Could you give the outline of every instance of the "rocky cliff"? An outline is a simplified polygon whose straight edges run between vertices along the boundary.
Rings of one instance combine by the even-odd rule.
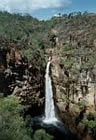
[[[16,45],[12,44],[11,43],[9,47],[7,44],[7,47],[0,48],[0,97],[11,95],[11,94],[17,96],[22,104],[25,105],[25,111],[23,112],[27,113],[27,112],[34,116],[35,115],[39,115],[43,112],[44,98],[44,78],[45,68],[42,72],[41,69],[40,64],[35,63],[35,57],[34,60],[33,60],[35,64],[34,66],[30,63],[28,61],[27,57],[21,55],[20,51],[17,49]]]
[[[96,105],[95,85],[93,81],[91,72],[89,70],[87,73],[84,71],[80,72],[78,77],[77,80],[73,80],[72,77],[75,79],[75,74],[70,72],[69,70],[63,69],[62,68],[60,65],[60,56],[55,52],[59,52],[57,50],[53,50],[52,63],[51,71],[53,82],[53,88],[54,94],[55,104],[57,108],[57,113],[62,120],[63,121],[67,124],[72,133],[78,136],[78,138],[86,140],[90,140],[94,139],[93,137],[94,133],[93,133],[91,128],[92,124],[91,123],[95,124],[96,111],[95,109]]]

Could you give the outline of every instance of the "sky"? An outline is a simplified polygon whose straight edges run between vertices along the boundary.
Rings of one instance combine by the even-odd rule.
[[[45,20],[51,18],[53,16],[58,14],[59,13],[63,14],[68,13],[81,11],[82,12],[86,11],[91,12],[92,12],[96,13],[96,0],[0,0],[0,10],[3,11],[7,11],[11,13],[20,13],[24,14],[27,13],[33,16],[34,17],[35,17],[42,20],[45,19]]]

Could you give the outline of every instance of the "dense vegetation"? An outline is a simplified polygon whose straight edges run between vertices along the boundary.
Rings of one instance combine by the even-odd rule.
[[[13,96],[10,97],[7,97],[3,99],[0,99],[0,140],[29,140],[52,140],[53,138],[53,137],[49,135],[43,130],[38,130],[34,133],[33,134],[32,125],[32,121],[31,117],[27,116],[25,120],[25,123],[23,118],[22,116],[22,112],[23,106],[19,104],[19,102],[17,98]]]
[[[27,77],[27,82],[30,75],[31,78],[30,83],[30,87],[33,88],[29,91],[26,87],[26,90],[32,93],[33,92],[37,93],[43,91],[42,84],[40,88],[40,84],[44,83],[43,82],[42,80],[45,72],[45,64],[44,51],[44,47],[42,39],[41,40],[43,34],[41,33],[44,27],[41,24],[37,19],[35,19],[28,15],[24,16],[17,14],[12,15],[6,12],[2,13],[1,11],[0,14],[0,79],[1,77],[0,84],[0,140],[44,140],[42,139],[50,140],[54,138],[47,134],[45,130],[38,130],[34,133],[32,126],[32,121],[31,116],[27,113],[25,117],[24,113],[25,114],[24,110],[26,106],[25,104],[32,104],[33,102],[30,103],[30,97],[25,97],[28,98],[24,100],[28,103],[25,103],[23,99],[23,102],[24,106],[19,103],[22,101],[18,101],[17,97],[12,96],[8,96],[10,93],[11,95],[18,83],[15,82],[19,80],[19,82],[19,87],[23,88],[24,83],[26,80],[26,75]],[[19,56],[19,63],[15,60],[16,55],[16,50],[20,50],[18,51],[20,52],[17,51],[17,56]],[[15,85],[12,89],[12,90],[8,87],[11,85]],[[17,74],[19,76],[17,76],[13,74]],[[22,78],[24,74],[25,78]],[[29,71],[29,67],[31,67],[30,69]],[[23,86],[22,84],[23,81]]]
[[[68,89],[66,91],[68,101],[70,89],[70,82],[73,86],[71,90],[72,94],[76,93],[76,87],[80,78],[80,74],[84,72],[85,76],[89,74],[94,84],[94,88],[96,87],[95,83],[96,83],[96,52],[96,14],[90,14],[86,12],[82,14],[81,12],[76,13],[72,13],[68,15],[64,14],[64,15],[58,17],[54,17],[48,21],[38,21],[37,19],[33,18],[29,15],[22,16],[18,14],[10,14],[6,12],[0,12],[0,59],[3,58],[2,63],[0,60],[0,76],[4,75],[5,77],[9,77],[3,72],[7,69],[11,68],[6,65],[6,52],[9,52],[9,48],[14,48],[14,47],[19,49],[23,59],[27,61],[27,62],[31,67],[31,72],[27,71],[32,80],[31,80],[30,84],[32,88],[37,87],[39,88],[35,90],[35,94],[36,93],[43,88],[40,87],[40,83],[44,77],[45,68],[46,62],[45,58],[46,50],[50,48],[55,50],[53,53],[57,55],[60,59],[59,60],[59,64],[61,68],[67,76],[67,82],[64,81],[61,83],[67,85]],[[19,104],[18,100],[14,97],[3,97],[8,95],[10,93],[5,93],[7,88],[10,84],[3,82],[3,86],[1,79],[0,86],[0,116],[0,140],[29,140],[33,139],[34,140],[49,140],[53,138],[47,134],[44,130],[39,130],[33,133],[32,126],[27,126],[28,119],[24,121],[24,119],[22,114],[23,106]],[[80,120],[77,118],[77,122],[81,128],[95,135],[96,129],[96,120],[93,114],[88,114],[86,120]],[[88,91],[88,80],[85,84],[81,83],[82,94],[85,96]],[[86,107],[86,103],[81,101],[77,106],[84,108]],[[13,80],[9,83],[13,84]],[[13,91],[12,88],[11,95]],[[94,100],[94,101],[96,105],[96,101]],[[13,69],[10,71],[13,72]],[[15,81],[19,79],[15,79]],[[3,88],[4,85],[4,90]]]

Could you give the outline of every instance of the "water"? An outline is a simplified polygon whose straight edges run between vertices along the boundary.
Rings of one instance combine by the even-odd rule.
[[[46,72],[45,79],[45,95],[46,93],[45,98],[45,115],[44,122],[46,123],[50,123],[48,124],[53,123],[58,121],[55,114],[55,109],[53,96],[52,85],[50,74],[50,66],[51,62],[50,60],[47,64]]]
[[[41,115],[41,117],[39,116],[32,119],[33,121],[32,120],[33,124],[32,127],[34,131],[34,132],[39,129],[45,129],[47,133],[48,133],[53,136],[54,136],[54,139],[52,140],[77,140],[77,138],[71,134],[67,126],[56,118],[55,109],[53,96],[52,85],[50,74],[50,66],[51,62],[49,61],[47,65],[45,79],[45,95],[46,93],[45,98],[45,115],[44,119]]]
[[[46,130],[47,133],[55,137],[54,138],[53,140],[78,140],[76,137],[71,134],[67,126],[63,123],[59,121],[57,121],[54,123],[46,123],[42,121],[42,116],[40,119],[40,115],[39,117],[35,117],[32,122],[33,122],[32,127],[34,131],[34,132],[39,129],[43,129]]]

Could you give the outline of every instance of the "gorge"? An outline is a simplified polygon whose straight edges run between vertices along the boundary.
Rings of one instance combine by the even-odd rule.
[[[51,78],[51,73],[50,75],[51,69],[51,61],[52,61],[49,56],[49,59],[47,63],[45,77],[45,106],[44,104],[45,108],[44,106],[45,110],[44,109],[45,115],[46,116],[44,116],[44,112],[43,114],[44,117],[42,117],[38,116],[38,117],[33,118],[33,124],[34,124],[33,126],[34,130],[42,128],[44,129],[50,134],[54,136],[54,140],[64,139],[65,140],[75,140],[73,139],[77,140],[77,137],[72,135],[67,126],[60,120],[55,116],[58,116],[58,114],[56,114],[55,106],[54,103],[53,90]]]
[[[81,140],[96,140],[96,15],[88,13],[74,15],[63,15],[59,17],[54,17],[47,21],[40,21],[30,16],[24,16],[20,15],[10,14],[6,12],[0,12],[0,18],[3,20],[0,20],[0,132],[2,132],[2,138],[6,136],[6,137],[10,136],[10,139],[14,140],[23,140],[23,138],[15,138],[15,128],[17,129],[16,134],[21,136],[21,132],[22,124],[24,124],[24,133],[22,133],[22,137],[27,134],[31,136],[31,140],[34,140],[34,133],[40,128],[40,135],[38,136],[44,135],[43,139],[46,140],[45,137],[51,138],[47,134],[53,135],[55,140],[63,139],[70,140],[76,140],[77,138]]]

